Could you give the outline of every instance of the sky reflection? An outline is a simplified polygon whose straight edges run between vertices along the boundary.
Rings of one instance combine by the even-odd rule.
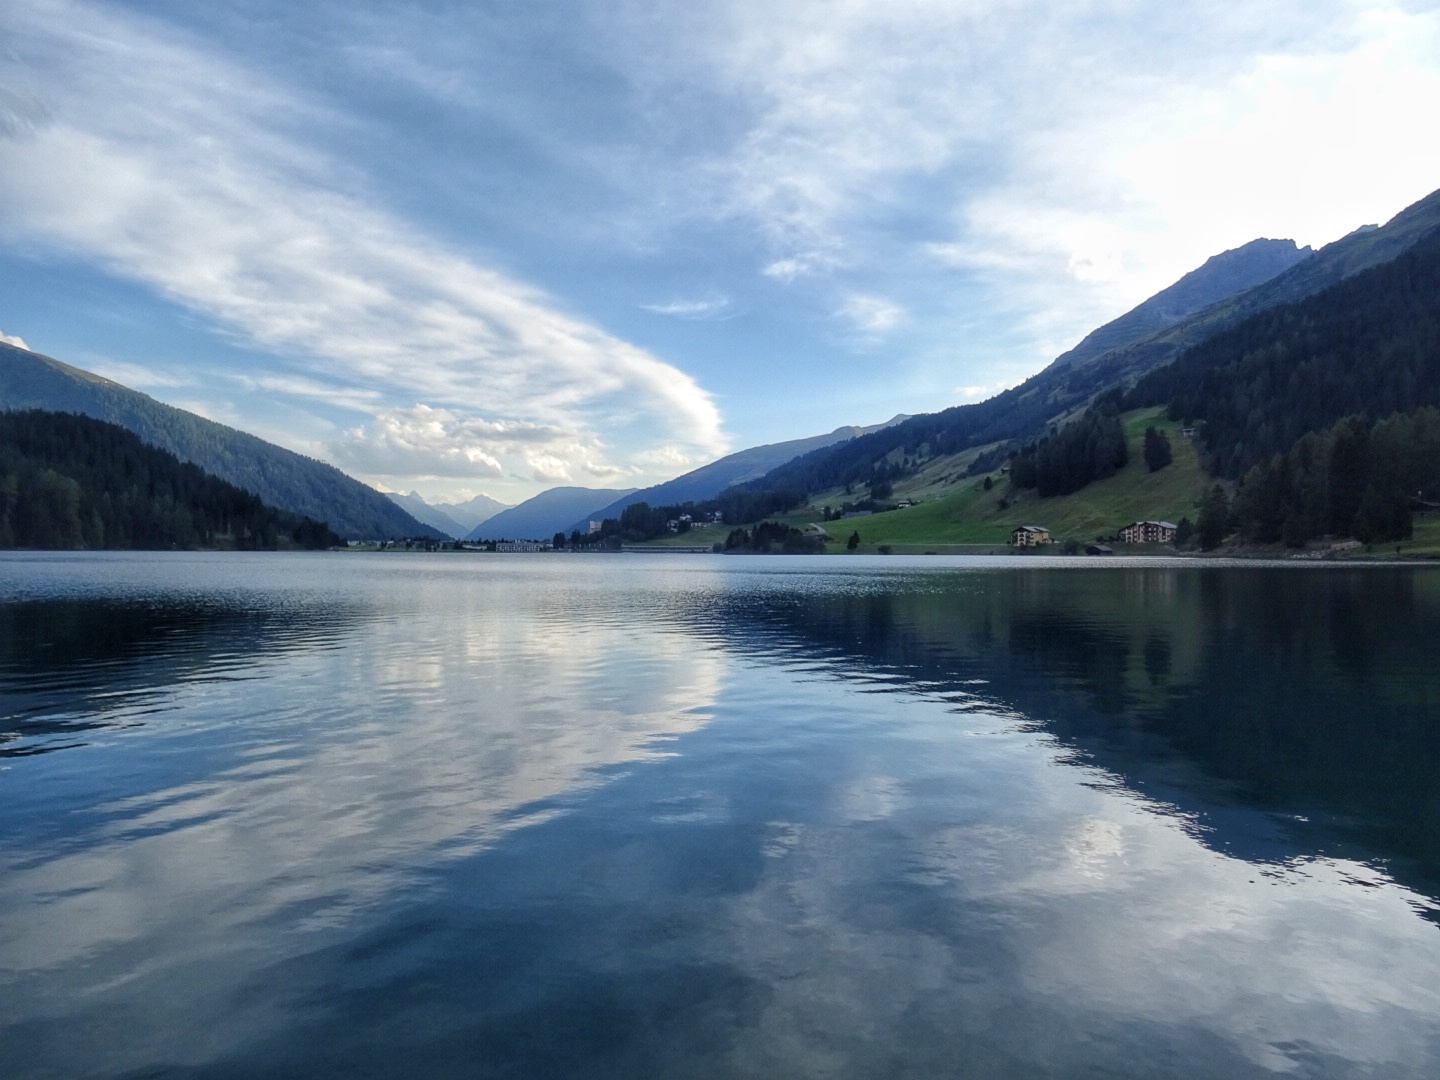
[[[1431,1076],[1440,1064],[1440,947],[1428,850],[1393,821],[1435,782],[1422,727],[1439,699],[1418,658],[1438,616],[1433,577],[1420,572],[1259,577],[1192,571],[1084,573],[846,565],[832,575],[804,560],[342,558],[206,564],[223,617],[142,626],[119,660],[87,666],[81,634],[41,683],[65,683],[82,720],[117,680],[132,697],[78,748],[10,760],[0,773],[0,1034],[18,1076],[558,1075],[741,1076]],[[117,590],[141,611],[176,600],[152,557],[123,562]],[[1242,744],[1242,716],[1192,711],[1203,701],[1240,711],[1243,684],[1271,710]],[[1417,714],[1389,728],[1360,702],[1410,702]],[[13,668],[4,685],[26,719],[45,715]],[[1335,765],[1359,727],[1390,740]],[[1287,704],[1272,683],[1306,677]],[[237,625],[270,628],[235,648]],[[1358,601],[1383,596],[1382,616]]]

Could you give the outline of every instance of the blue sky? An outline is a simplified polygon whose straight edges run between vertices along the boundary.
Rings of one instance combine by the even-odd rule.
[[[553,485],[639,486],[672,477],[730,450],[980,399],[1024,379],[1083,336],[1218,252],[1263,235],[1319,246],[1440,188],[1440,142],[1431,135],[1440,91],[1440,4],[1391,0],[1088,2],[1084,0],[591,0],[587,2],[108,2],[5,0],[0,18],[0,335],[339,466],[367,482],[441,501],[483,492],[512,503]]]

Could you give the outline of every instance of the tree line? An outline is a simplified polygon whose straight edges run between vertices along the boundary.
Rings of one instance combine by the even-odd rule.
[[[1403,540],[1412,536],[1414,509],[1440,502],[1440,408],[1427,408],[1398,414],[1372,424],[1353,416],[1325,430],[1304,435],[1287,451],[1247,470],[1230,506],[1230,524],[1247,542],[1298,545],[1324,535],[1351,536],[1367,543]]]
[[[1021,489],[1034,488],[1041,497],[1073,493],[1095,480],[1112,476],[1128,462],[1129,451],[1117,406],[1113,398],[1096,403],[1081,419],[1023,447],[1011,457],[1011,483]]]
[[[338,545],[341,540],[326,524],[267,506],[260,498],[144,442],[123,427],[75,414],[29,410],[0,413],[0,548],[65,549],[156,549],[215,547],[268,550],[283,546],[322,548]]]

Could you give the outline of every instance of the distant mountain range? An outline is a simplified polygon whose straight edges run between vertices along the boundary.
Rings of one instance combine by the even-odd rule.
[[[479,525],[463,538],[469,540],[526,539],[549,540],[558,532],[570,533],[581,520],[595,508],[605,506],[629,494],[633,489],[594,489],[579,487],[556,487],[548,490],[514,507],[498,513]]]
[[[884,423],[865,427],[843,426],[827,434],[755,447],[732,454],[662,484],[634,491],[608,505],[587,513],[586,520],[618,519],[627,506],[642,502],[655,506],[671,506],[712,499],[727,487],[758,479],[781,465],[805,454],[898,424],[909,418],[901,414]],[[570,527],[583,529],[584,522],[576,522]]]
[[[550,489],[519,505],[489,517],[464,535],[465,540],[516,539],[549,539],[556,533],[587,532],[589,522],[619,517],[626,507],[643,501],[653,506],[679,505],[713,498],[728,487],[761,477],[774,468],[805,453],[851,439],[907,419],[899,415],[886,423],[867,427],[843,426],[828,434],[755,447],[732,454],[669,481],[644,489],[595,489],[568,486]],[[402,505],[416,507],[411,499]],[[430,519],[440,528],[438,519]]]
[[[329,465],[263,441],[257,437],[164,404],[140,392],[37,353],[0,343],[0,410],[35,409],[75,413],[111,422],[138,435],[142,440],[260,497],[265,503],[285,511],[325,523],[346,539],[385,539],[407,536],[440,537],[440,531],[424,524],[378,492]]]
[[[462,503],[429,503],[413,489],[408,495],[390,492],[386,495],[418,520],[454,539],[463,539],[480,525],[511,507],[483,494]]]

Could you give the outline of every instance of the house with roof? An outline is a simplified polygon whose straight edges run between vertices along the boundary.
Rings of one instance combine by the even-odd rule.
[[[1032,547],[1052,542],[1048,528],[1035,525],[1023,525],[1012,530],[1009,543],[1013,546],[1020,547]]]
[[[1134,522],[1120,529],[1117,535],[1121,542],[1133,544],[1144,543],[1158,543],[1171,544],[1175,542],[1178,526],[1166,521],[1147,520]]]

